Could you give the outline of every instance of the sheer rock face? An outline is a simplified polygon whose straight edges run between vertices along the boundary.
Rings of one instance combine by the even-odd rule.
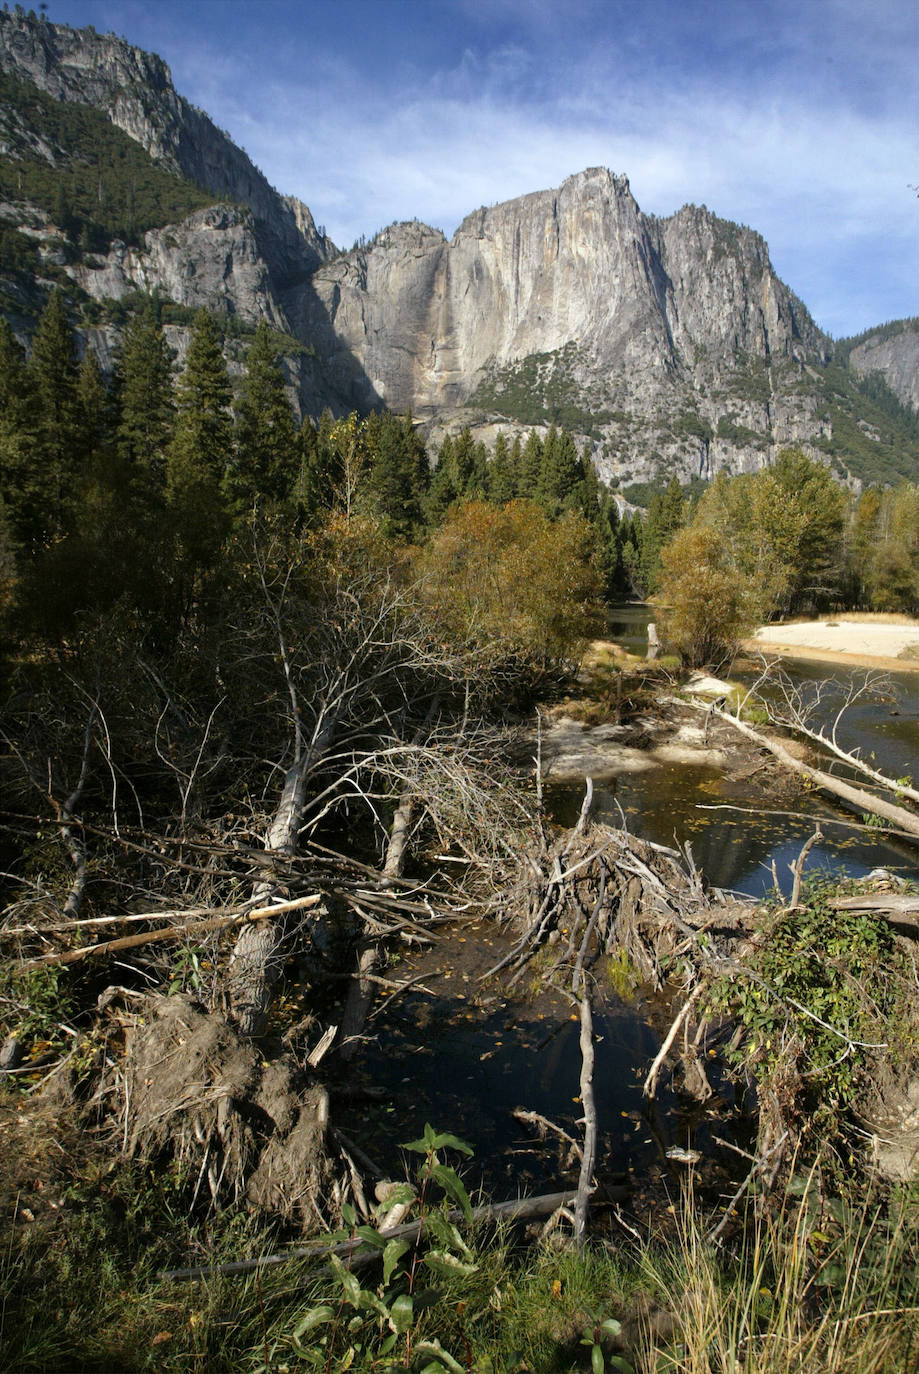
[[[721,221],[704,208],[687,207],[664,221],[642,214],[625,179],[600,168],[569,177],[558,190],[532,194],[467,216],[449,243],[441,233],[417,222],[394,225],[365,247],[316,269],[311,333],[330,338],[326,347],[344,349],[359,362],[367,385],[355,404],[381,399],[393,408],[431,416],[461,409],[502,414],[501,396],[523,370],[583,412],[628,411],[633,428],[695,412],[701,435],[688,463],[703,475],[724,463],[714,431],[727,406],[719,391],[730,384],[740,365],[758,375],[760,385],[730,400],[735,419],[760,440],[757,453],[735,456],[735,466],[757,466],[777,445],[819,433],[810,403],[775,393],[774,363],[799,374],[806,359],[825,358],[828,343],[803,307],[772,271],[765,242],[752,231]]]
[[[378,392],[393,406],[439,407],[463,404],[490,370],[530,357],[577,347],[579,380],[613,372],[618,388],[640,393],[648,388],[635,370],[648,374],[655,389],[663,379],[695,374],[704,350],[709,372],[735,366],[738,353],[762,360],[799,359],[824,349],[826,341],[803,307],[773,273],[764,241],[754,232],[721,222],[706,210],[688,207],[662,222],[641,214],[625,180],[602,169],[592,169],[567,179],[557,191],[540,192],[467,216],[449,244],[439,232],[415,222],[387,228],[370,244],[320,268],[313,277],[317,298],[339,342],[357,355]]]
[[[174,302],[194,308],[204,307],[240,316],[255,323],[263,319],[277,329],[287,329],[285,310],[276,295],[268,265],[260,250],[255,222],[250,211],[221,204],[195,212],[180,224],[146,232],[143,247],[129,247],[116,239],[105,256],[92,255],[72,268],[72,277],[87,293],[97,299],[118,298],[132,291],[152,292],[155,288]]]
[[[852,350],[849,356],[850,366],[861,376],[880,371],[887,384],[902,403],[919,411],[919,325],[907,321],[901,331],[886,337],[882,334],[870,335]]]

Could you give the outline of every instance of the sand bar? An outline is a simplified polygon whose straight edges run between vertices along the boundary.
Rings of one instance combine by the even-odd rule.
[[[840,616],[807,622],[776,624],[760,627],[752,638],[744,641],[743,648],[749,652],[761,652],[794,658],[872,666],[889,670],[919,672],[919,622],[906,617],[850,618]]]

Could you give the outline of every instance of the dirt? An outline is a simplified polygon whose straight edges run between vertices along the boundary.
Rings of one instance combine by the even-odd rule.
[[[208,1014],[186,996],[150,998],[128,1039],[125,1075],[125,1139],[128,1153],[150,1159],[170,1155],[197,1173],[194,1196],[210,1196],[215,1204],[244,1199],[256,1210],[298,1221],[306,1232],[327,1223],[331,1173],[325,1150],[329,1100],[323,1087],[309,1081],[286,1055],[266,1060],[264,1047],[244,1039],[218,1014]]]

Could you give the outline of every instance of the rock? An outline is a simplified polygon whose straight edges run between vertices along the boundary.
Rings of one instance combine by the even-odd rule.
[[[16,1036],[9,1036],[0,1048],[0,1071],[8,1072],[16,1069],[21,1064],[24,1052],[24,1048],[21,1041]]]
[[[850,366],[862,377],[874,372],[880,372],[887,384],[900,401],[914,409],[919,411],[919,329],[914,321],[901,321],[901,327],[895,332],[870,334],[849,354]]]
[[[710,475],[718,466],[759,466],[776,446],[818,431],[811,400],[732,401],[732,414],[764,443],[743,452],[714,438],[724,404],[703,399],[702,390],[719,391],[742,364],[762,371],[776,359],[797,367],[806,355],[824,358],[829,344],[795,297],[774,274],[761,236],[720,220],[705,208],[687,207],[665,221],[643,215],[632,196],[627,179],[594,167],[567,179],[558,189],[540,192],[475,212],[464,220],[449,243],[440,232],[416,221],[393,225],[366,245],[316,270],[313,333],[332,329],[335,342],[359,361],[370,390],[358,400],[381,399],[397,411],[410,407],[421,417],[463,406],[480,412],[499,406],[502,389],[524,377],[568,394],[586,412],[619,411],[619,419],[600,420],[614,437],[627,416],[632,439],[630,462],[635,473],[635,426],[653,418],[677,421],[687,408],[697,412],[698,437],[686,475]]]

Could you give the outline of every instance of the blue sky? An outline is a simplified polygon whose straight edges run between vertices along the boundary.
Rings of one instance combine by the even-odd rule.
[[[303,0],[48,0],[49,19],[114,32],[166,59],[179,92],[201,107],[245,149],[279,190],[300,196],[339,246],[398,219],[420,218],[451,234],[465,214],[478,207],[553,185],[589,165],[604,165],[627,175],[641,209],[665,216],[691,201],[759,230],[768,241],[776,270],[806,303],[821,326],[839,337],[919,310],[919,201],[909,185],[919,181],[919,6],[908,0]]]

